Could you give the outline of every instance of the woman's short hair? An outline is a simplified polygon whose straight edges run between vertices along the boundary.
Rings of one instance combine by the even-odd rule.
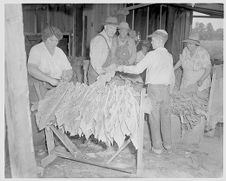
[[[54,35],[58,40],[61,40],[63,36],[62,32],[57,27],[51,26],[47,26],[42,32],[42,40],[45,41],[50,37]]]

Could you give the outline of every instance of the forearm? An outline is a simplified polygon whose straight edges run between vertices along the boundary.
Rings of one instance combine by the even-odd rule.
[[[143,72],[140,68],[139,70],[136,65],[132,66],[123,66],[123,72],[133,74],[139,74]]]
[[[64,70],[62,73],[62,79],[65,81],[70,81],[72,79],[73,73],[72,69],[67,69],[69,70]]]
[[[33,65],[29,65],[28,63],[28,70],[29,74],[33,76],[35,78],[42,81],[50,83],[53,78],[45,74],[38,69],[39,68]]]
[[[125,73],[138,74],[142,73],[150,64],[150,57],[147,57],[147,56],[143,59],[137,64],[133,66],[123,66],[123,70]]]
[[[211,66],[207,68],[205,68],[205,72],[204,73],[201,77],[200,80],[203,81],[208,77],[211,71]]]

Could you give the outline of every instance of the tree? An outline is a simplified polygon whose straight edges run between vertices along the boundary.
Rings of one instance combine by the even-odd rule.
[[[204,23],[202,23],[198,22],[197,24],[196,22],[197,29],[196,30],[199,34],[201,40],[205,39],[206,38],[205,31],[205,27]]]
[[[193,33],[199,33],[199,22],[196,22],[195,26],[192,30]]]
[[[223,30],[224,29],[220,28],[215,31],[216,39],[219,40],[223,40]]]
[[[215,34],[213,27],[211,23],[208,23],[206,27],[207,38],[208,40],[212,40],[214,37],[214,32]]]
[[[205,27],[205,24],[201,22],[196,22],[195,26],[192,30],[193,33],[199,33],[200,39],[201,40],[223,40],[223,30],[224,29],[220,28],[215,31],[211,23],[208,23]]]

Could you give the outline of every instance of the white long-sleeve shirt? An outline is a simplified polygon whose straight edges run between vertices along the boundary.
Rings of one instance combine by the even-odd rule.
[[[147,69],[146,74],[146,78],[145,83],[148,84],[158,84],[169,85],[174,86],[175,80],[175,78],[173,66],[173,59],[172,55],[168,52],[166,48],[158,48],[154,50],[149,52],[139,63],[134,66],[124,66],[123,68],[125,73],[139,74],[145,70],[146,69]]]
[[[91,40],[90,45],[90,60],[91,64],[95,71],[99,74],[101,74],[103,71],[102,67],[106,60],[108,56],[109,52],[109,48],[111,48],[112,44],[112,38],[109,38],[106,34],[105,30],[103,30],[100,34],[104,36],[105,38],[105,39],[101,36],[99,35],[98,35]],[[107,42],[107,44],[105,40],[106,38]]]
[[[52,77],[52,78],[61,79],[62,73],[65,70],[71,70],[72,68],[66,56],[62,50],[60,48],[56,47],[53,55],[50,54],[43,41],[40,43],[32,47],[29,54],[28,63],[29,64],[37,65],[40,71]]]

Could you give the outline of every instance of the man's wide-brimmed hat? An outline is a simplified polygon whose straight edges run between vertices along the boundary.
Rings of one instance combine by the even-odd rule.
[[[118,26],[118,21],[116,17],[111,16],[107,17],[107,18],[104,23],[104,25],[109,25]]]
[[[199,34],[198,33],[194,33],[190,35],[188,39],[183,40],[183,42],[188,43],[197,44],[195,45],[200,45],[199,36]]]
[[[168,39],[168,33],[163,29],[159,29],[155,31],[150,35],[147,36],[150,37],[156,37],[160,38],[166,42]]]
[[[125,29],[129,30],[130,28],[128,23],[126,22],[122,22],[120,23],[118,28],[121,29]]]

